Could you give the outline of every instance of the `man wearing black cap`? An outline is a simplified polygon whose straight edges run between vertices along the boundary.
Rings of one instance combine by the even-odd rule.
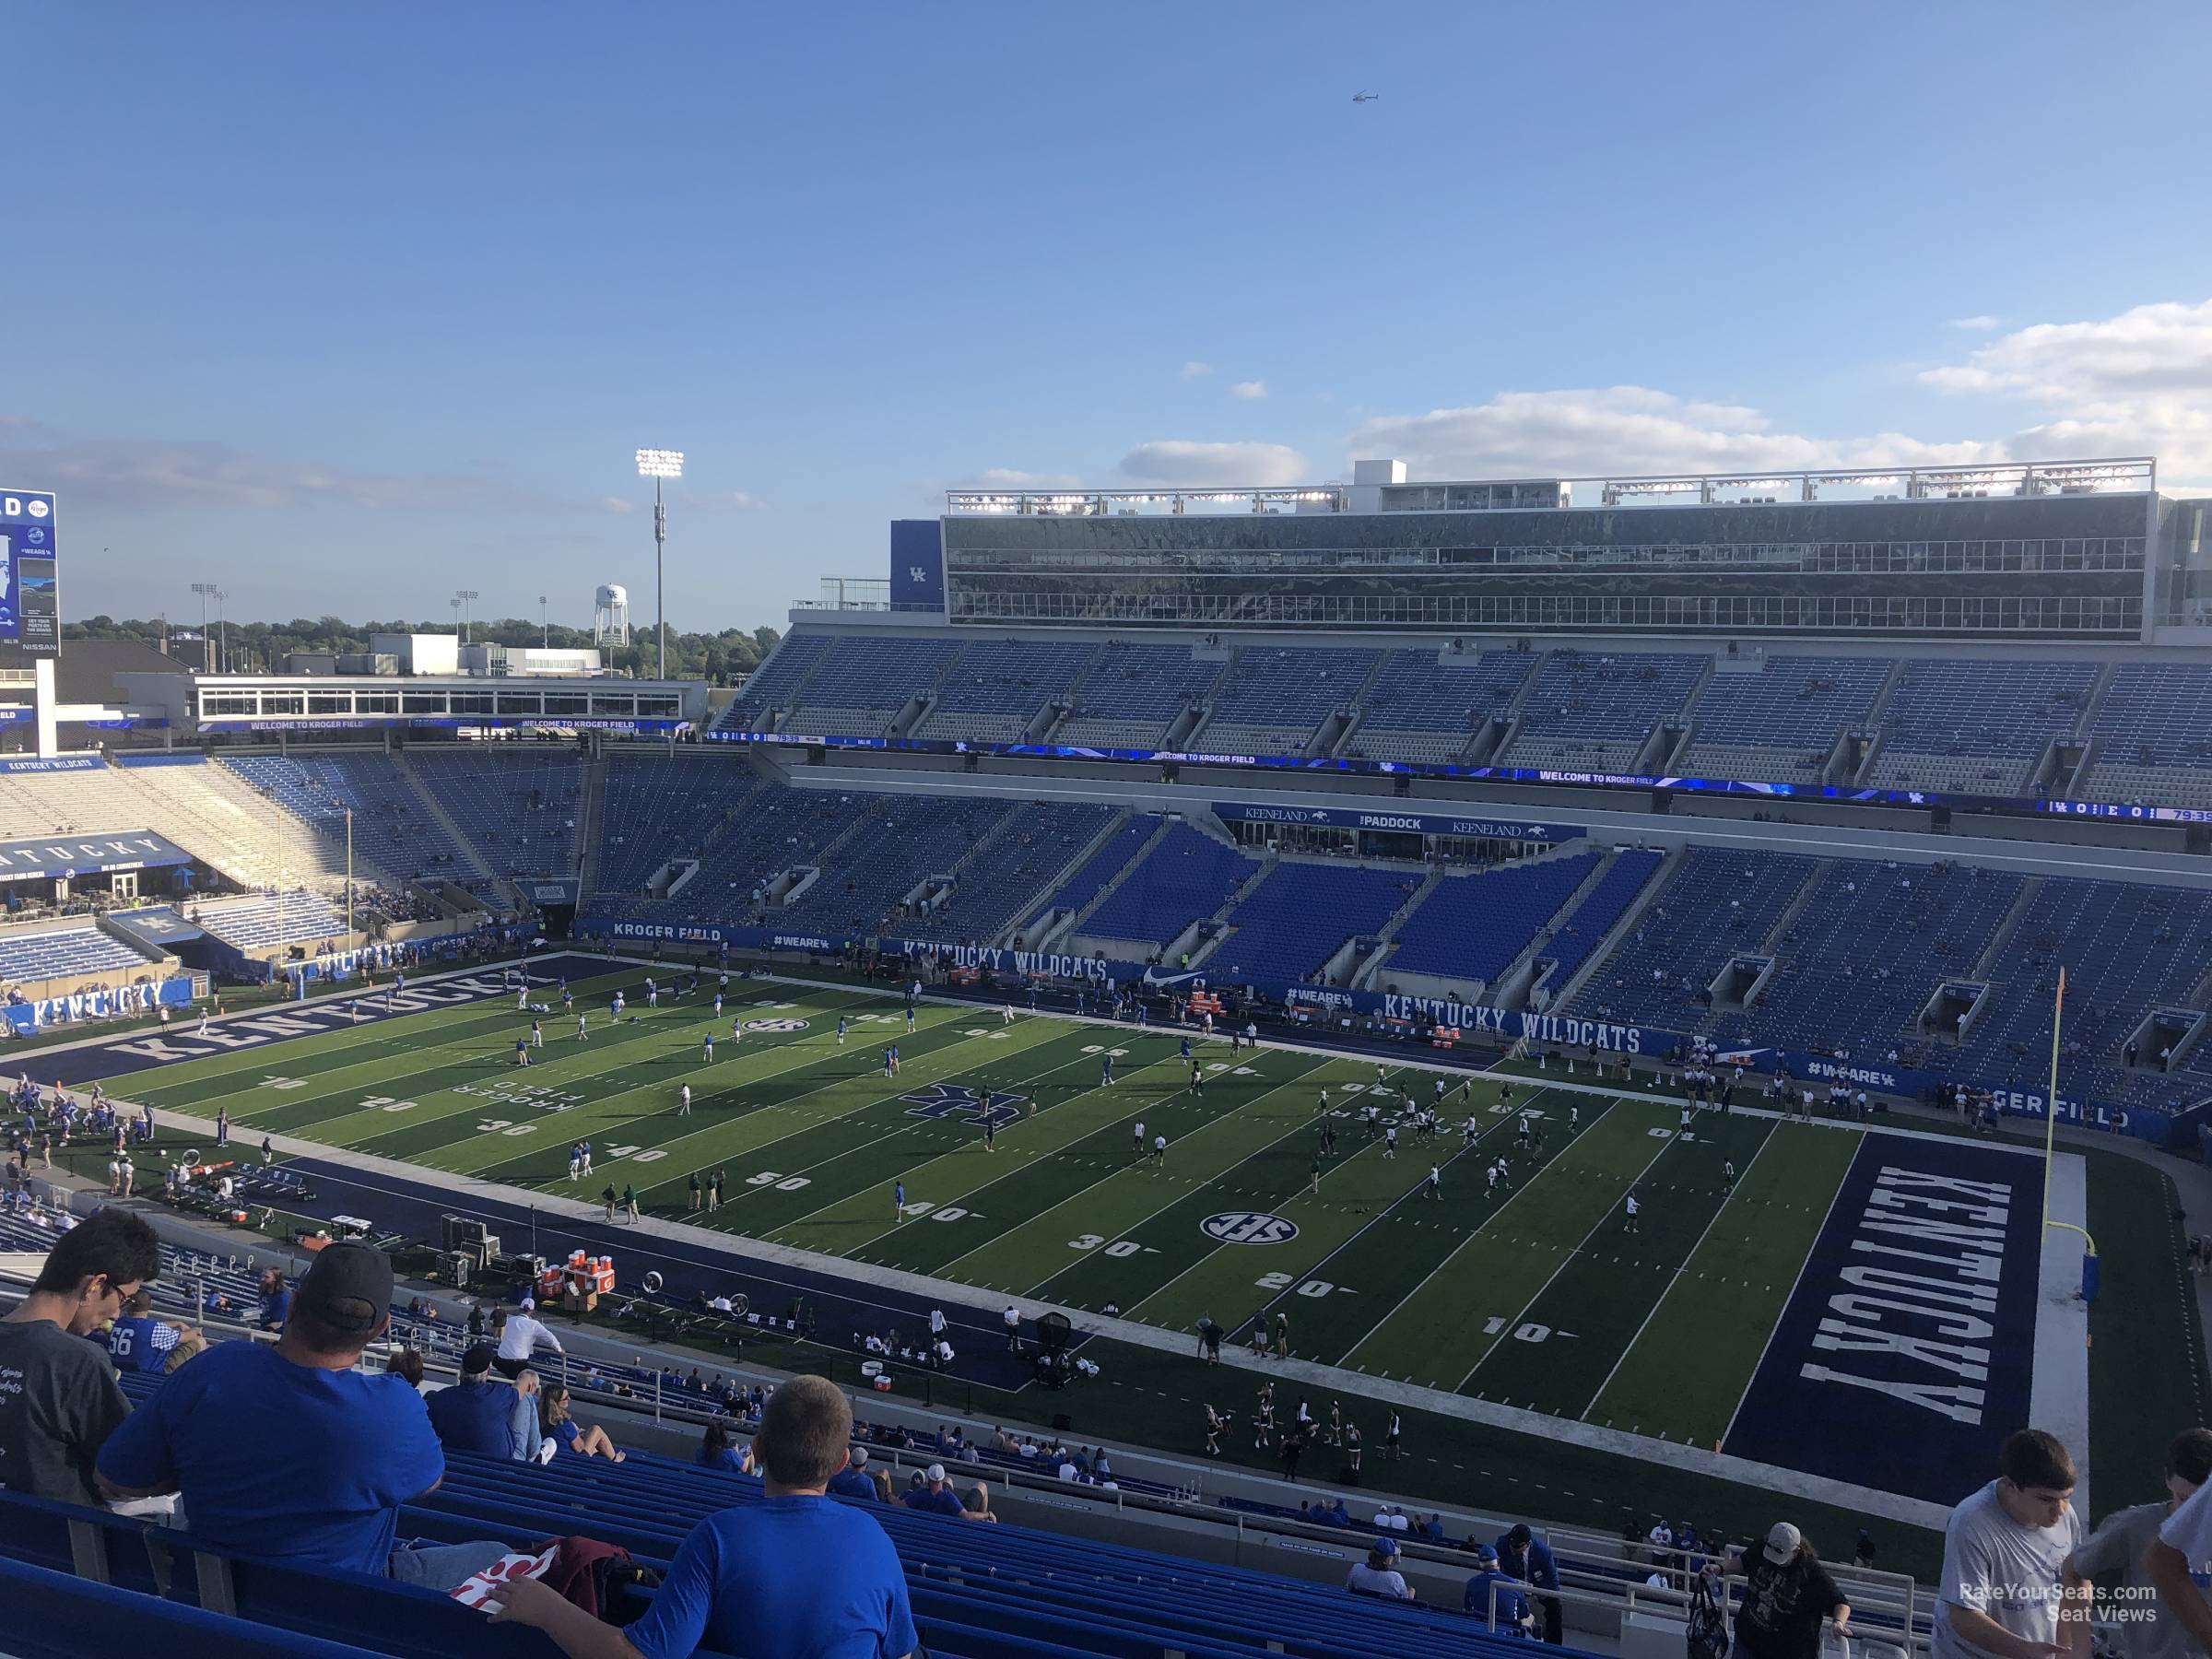
[[[488,1341],[473,1344],[462,1356],[460,1382],[439,1390],[429,1398],[429,1416],[439,1441],[447,1451],[465,1451],[522,1462],[539,1455],[542,1442],[532,1401],[537,1387],[535,1373],[525,1371],[512,1383],[492,1374],[497,1350]]]
[[[450,1590],[502,1556],[504,1545],[491,1543],[415,1549],[394,1548],[398,1507],[434,1489],[443,1479],[444,1457],[420,1396],[399,1374],[357,1372],[354,1363],[388,1325],[393,1274],[389,1258],[364,1243],[326,1244],[295,1290],[286,1329],[274,1346],[242,1340],[219,1343],[175,1373],[146,1406],[131,1415],[103,1446],[95,1465],[100,1490],[112,1500],[181,1492],[196,1539],[253,1558],[349,1569]]]

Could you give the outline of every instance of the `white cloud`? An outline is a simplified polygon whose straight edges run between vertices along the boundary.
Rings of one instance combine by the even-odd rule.
[[[1642,386],[1502,393],[1482,405],[1370,419],[1348,440],[1354,456],[1392,456],[1406,459],[1417,477],[1550,477],[1606,474],[1734,472],[1980,461],[2001,457],[1994,446],[1971,441],[1936,444],[1898,433],[1829,440],[1776,431],[1759,411],[1747,406],[1697,402]]]
[[[2012,332],[1973,350],[1965,362],[1924,371],[1920,381],[1938,390],[2009,400],[2041,417],[2008,440],[2009,452],[2025,460],[2122,453],[2156,454],[2167,479],[2212,477],[2212,301],[2148,303],[2100,321],[2036,324]]]
[[[767,503],[750,493],[740,490],[712,491],[685,496],[685,504],[707,511],[731,511],[745,512],[764,510]]]
[[[1254,441],[1212,442],[1187,441],[1160,441],[1138,444],[1123,458],[1120,470],[1127,476],[1146,481],[1185,486],[1283,486],[1303,481],[1311,472],[1305,455],[1284,445]]]
[[[1954,330],[1978,333],[1994,331],[2001,326],[2001,320],[1994,316],[1983,314],[1948,320],[1946,326]]]
[[[616,515],[625,515],[636,512],[636,503],[625,498],[612,495],[600,498],[595,504],[600,511]]]
[[[1265,381],[1249,381],[1232,384],[1230,388],[1230,396],[1245,400],[1259,400],[1267,397],[1267,388]]]
[[[1183,378],[1194,378],[1211,375],[1215,371],[1211,364],[1197,360],[1189,360],[1184,362],[1181,371]]]

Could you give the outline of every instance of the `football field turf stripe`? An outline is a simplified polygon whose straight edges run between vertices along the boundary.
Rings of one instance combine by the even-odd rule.
[[[1578,1417],[1597,1392],[1724,1204],[1722,1166],[1731,1160],[1745,1172],[1762,1148],[1771,1127],[1770,1121],[1708,1111],[1699,1113],[1692,1135],[1677,1135],[1636,1185],[1641,1207],[1636,1234],[1608,1230],[1579,1249],[1514,1322],[1515,1332],[1534,1324],[1541,1339],[1500,1341],[1459,1389],[1510,1400],[1542,1400],[1547,1409]]]
[[[736,1231],[761,1232],[758,1208],[771,1186],[763,1174],[801,1182],[777,1196],[788,1206],[815,1183],[806,1171],[834,1159],[854,1145],[914,1124],[900,1097],[956,1077],[979,1077],[977,1045],[957,1027],[943,1027],[912,1046],[924,1052],[893,1077],[886,1076],[875,1050],[825,1050],[788,1075],[760,1077],[738,1091],[734,1105],[682,1117],[664,1093],[653,1112],[607,1131],[638,1145],[642,1204],[677,1214],[688,1172],[707,1174],[742,1159],[735,1192],[709,1225]],[[522,1170],[511,1164],[477,1171],[482,1176],[557,1190],[566,1185],[565,1148],[547,1148]],[[1007,1070],[1051,1064],[1050,1052],[1065,1038],[1046,1030],[1008,1050],[991,1052]]]
[[[971,1177],[980,1182],[953,1200],[971,1212],[959,1225],[931,1235],[911,1228],[868,1241],[858,1258],[1036,1295],[1035,1281],[1069,1260],[1069,1237],[1094,1236],[1108,1243],[1193,1184],[1216,1182],[1252,1154],[1254,1144],[1304,1124],[1311,1110],[1291,1095],[1323,1063],[1304,1056],[1277,1055],[1270,1069],[1239,1080],[1231,1068],[1211,1078],[1206,1097],[1172,1096],[1144,1121],[1145,1139],[1167,1132],[1171,1144],[1165,1165],[1134,1150],[1130,1128],[1139,1116],[1132,1111],[1056,1157],[1036,1160],[1018,1144],[1014,1149],[1022,1161]]]
[[[1023,1157],[1057,1198],[1077,1190],[1120,1162],[1129,1119],[1143,1116],[1148,1134],[1168,1132],[1171,1164],[1174,1140],[1236,1109],[1236,1097],[1222,1089],[1203,1097],[1190,1094],[1176,1041],[1164,1037],[1115,1044],[1128,1051],[1126,1066],[1110,1086],[1098,1081],[1094,1054],[1090,1084],[1069,1090],[1051,1108],[1025,1117],[1000,1135],[1002,1153]],[[965,1127],[951,1148],[932,1159],[916,1159],[911,1151],[887,1158],[882,1148],[869,1148],[854,1157],[878,1171],[879,1187],[902,1173],[911,1199],[953,1205],[992,1179],[993,1158],[982,1151],[980,1133]],[[888,1230],[888,1209],[874,1193],[856,1193],[836,1204],[819,1204],[773,1232],[775,1241],[842,1254],[862,1248]]]
[[[1861,1142],[1859,1134],[1785,1122],[1776,1124],[1770,1141],[1657,1308],[1646,1328],[1583,1416],[1594,1422],[1709,1446],[1723,1437]]]
[[[1467,1149],[1454,1136],[1424,1147],[1416,1141],[1409,1124],[1400,1127],[1398,1156],[1387,1158],[1388,1141],[1353,1121],[1364,1102],[1357,1095],[1344,1107],[1341,1134],[1352,1147],[1324,1178],[1319,1195],[1300,1188],[1271,1209],[1299,1226],[1297,1238],[1264,1247],[1214,1242],[1204,1258],[1135,1310],[1135,1316],[1170,1328],[1185,1329],[1208,1313],[1232,1333],[1265,1310],[1288,1314],[1291,1352],[1307,1357],[1326,1351],[1330,1331],[1350,1321],[1352,1329],[1363,1328],[1395,1299],[1383,1275],[1388,1254],[1365,1258],[1373,1273],[1356,1277],[1339,1268],[1350,1247],[1386,1229],[1400,1213],[1409,1216],[1403,1236],[1435,1239],[1440,1251],[1444,1229],[1472,1224],[1473,1178],[1448,1172],[1441,1202],[1414,1199],[1431,1163],[1446,1163]],[[1512,1120],[1500,1118],[1477,1147],[1498,1147]]]
[[[786,1187],[765,1183],[746,1193],[739,1215],[724,1222],[764,1239],[826,1211],[845,1207],[875,1218],[870,1233],[892,1223],[892,1185],[904,1180],[910,1205],[937,1205],[950,1200],[920,1179],[923,1168],[971,1148],[982,1160],[981,1131],[968,1119],[920,1115],[905,1096],[917,1091],[919,1082],[902,1074],[885,1095],[877,1079],[861,1107],[759,1149],[787,1178],[802,1179],[805,1186]],[[1010,1049],[984,1051],[977,1041],[930,1069],[928,1080],[963,1084],[983,1095],[1018,1091],[1039,1102],[1039,1116],[1023,1120],[1030,1127],[1052,1122],[1067,1100],[1088,1089],[1096,1075],[1096,1058],[1083,1053],[1085,1032],[1040,1020],[1026,1029],[1045,1033]]]
[[[1428,1386],[1455,1389],[1591,1228],[1618,1205],[1621,1195],[1664,1147],[1649,1132],[1667,1127],[1665,1110],[1631,1100],[1617,1100],[1529,1182],[1524,1183],[1430,1274],[1430,1277],[1351,1348],[1342,1363],[1406,1377]]]

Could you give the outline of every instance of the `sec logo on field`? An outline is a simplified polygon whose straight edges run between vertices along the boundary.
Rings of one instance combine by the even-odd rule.
[[[1257,1212],[1233,1211],[1208,1216],[1201,1224],[1203,1232],[1220,1242],[1234,1244],[1277,1244],[1288,1241],[1298,1236],[1299,1227],[1288,1218]]]
[[[776,1018],[747,1021],[743,1029],[747,1031],[759,1032],[790,1032],[807,1029],[809,1021],[803,1018]]]

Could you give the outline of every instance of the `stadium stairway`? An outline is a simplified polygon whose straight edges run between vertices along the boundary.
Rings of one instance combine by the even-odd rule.
[[[472,838],[450,814],[427,779],[412,767],[404,752],[395,751],[392,759],[396,771],[409,784],[429,816],[437,823],[452,848],[460,852],[467,862],[468,874],[462,878],[465,886],[482,880],[512,901],[504,877],[484,857]]]

